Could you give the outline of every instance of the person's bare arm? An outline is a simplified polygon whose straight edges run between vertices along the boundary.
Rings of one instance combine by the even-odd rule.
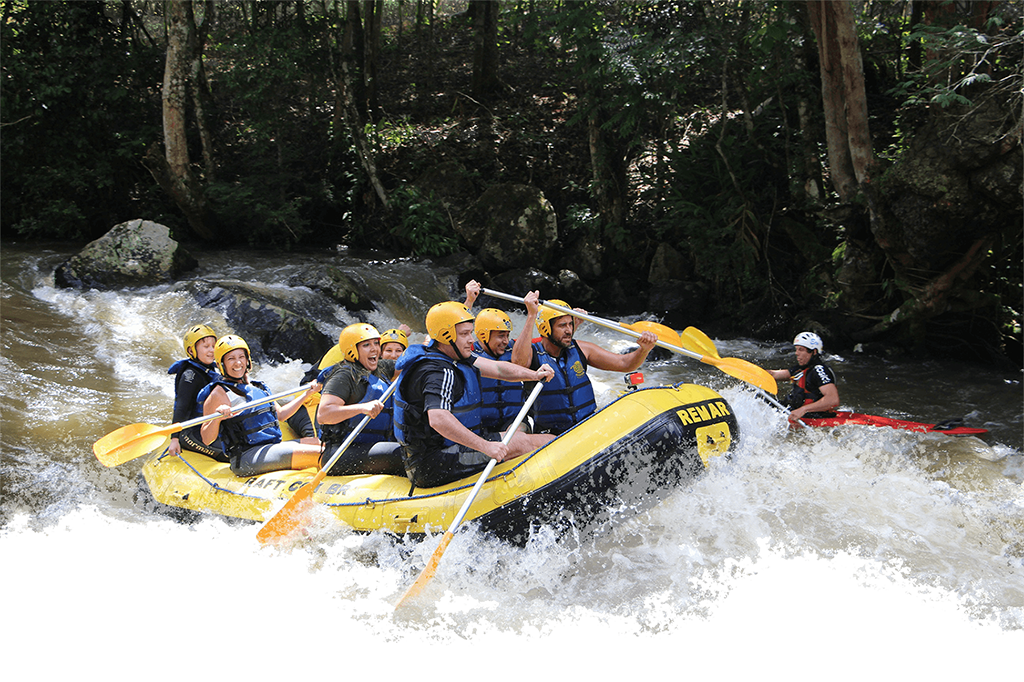
[[[231,405],[225,390],[217,385],[211,392],[204,402],[204,416],[218,413],[222,416],[203,423],[200,430],[200,434],[204,443],[208,445],[213,443],[219,436],[220,424],[223,419],[231,416]]]
[[[543,364],[536,370],[532,370],[514,363],[502,361],[497,361],[486,358],[478,357],[475,364],[481,375],[486,377],[511,382],[549,381],[553,376],[553,370],[549,365]]]
[[[640,347],[629,353],[623,354],[614,353],[590,342],[584,341],[577,342],[586,356],[588,364],[598,369],[609,371],[628,372],[634,371],[642,365],[647,356],[658,340],[657,336],[651,332],[645,332],[636,340]]]
[[[324,394],[319,403],[316,416],[318,423],[325,424],[337,424],[357,416],[367,415],[374,419],[383,410],[383,403],[377,400],[347,405],[340,397],[329,394]]]
[[[290,401],[282,406],[280,403],[274,403],[278,420],[285,420],[295,414],[299,408],[301,408],[306,400],[315,393],[319,392],[322,387],[320,383],[314,382],[312,386],[303,393],[299,394]]]
[[[539,310],[538,298],[540,293],[535,291],[528,293],[524,300],[527,310],[527,317],[519,336],[513,345],[511,360],[514,364],[524,367],[529,368],[533,360],[532,336]]]
[[[808,413],[813,412],[828,412],[834,410],[840,403],[837,386],[833,383],[829,383],[818,387],[822,394],[822,398],[814,402],[799,407],[790,412],[789,418],[792,422],[801,418]]]

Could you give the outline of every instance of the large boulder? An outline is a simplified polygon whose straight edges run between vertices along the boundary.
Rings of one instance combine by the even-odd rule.
[[[174,281],[181,273],[198,267],[197,261],[174,240],[170,238],[169,227],[151,221],[136,219],[115,226],[102,237],[90,243],[78,253],[57,267],[54,274],[56,286],[83,289],[90,288],[104,290],[135,286],[148,286]]]
[[[479,257],[486,267],[504,270],[535,267],[542,268],[551,262],[558,237],[556,214],[551,204],[538,188],[517,184],[499,184],[489,188],[469,207],[464,218],[455,225],[464,244]]]
[[[291,276],[287,282],[289,286],[304,286],[328,296],[331,300],[343,306],[350,311],[367,311],[374,310],[373,293],[362,279],[333,266],[321,267],[310,266]]]
[[[269,287],[238,282],[219,282],[200,280],[193,280],[182,284],[180,288],[190,294],[201,307],[214,309],[224,316],[236,333],[245,340],[255,360],[278,362],[294,359],[316,364],[331,347],[335,340],[319,330],[309,318],[296,310],[324,304],[323,297],[318,294],[309,294],[308,300],[285,300]]]
[[[670,245],[663,242],[658,245],[651,262],[648,274],[648,282],[654,286],[672,280],[687,280],[694,274],[692,264]]]

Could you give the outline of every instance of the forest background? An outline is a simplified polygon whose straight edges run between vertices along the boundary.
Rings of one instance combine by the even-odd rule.
[[[830,348],[931,353],[1022,365],[1021,327],[1024,224],[1021,141],[1022,3],[931,0],[801,2],[728,0],[627,2],[396,0],[54,1],[3,0],[0,40],[0,235],[4,240],[81,242],[101,236],[114,225],[140,216],[169,226],[177,239],[209,248],[306,249],[341,245],[437,259],[482,249],[474,226],[488,189],[535,188],[551,207],[558,224],[536,265],[552,272],[572,270],[593,294],[587,303],[602,313],[653,311],[675,325],[778,341],[805,327],[821,332]],[[498,265],[484,262],[479,277],[489,281]]]

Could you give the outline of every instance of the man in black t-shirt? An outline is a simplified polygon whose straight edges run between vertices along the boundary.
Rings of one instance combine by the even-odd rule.
[[[554,373],[548,365],[532,370],[509,363],[480,357],[473,355],[474,317],[463,304],[451,301],[433,306],[427,314],[426,324],[431,340],[428,345],[412,345],[398,361],[397,368],[402,374],[395,398],[394,426],[396,438],[403,444],[406,474],[416,487],[426,488],[439,486],[483,470],[489,458],[501,462],[527,453],[551,441],[551,436],[515,432],[508,444],[501,442],[499,434],[485,431],[481,426],[481,400],[480,375],[510,381],[548,381]]]
[[[794,340],[795,351],[798,364],[794,368],[783,370],[773,370],[769,372],[776,380],[790,380],[794,382],[794,386],[787,402],[790,410],[789,421],[796,421],[804,417],[814,418],[834,416],[835,409],[839,406],[840,401],[834,373],[821,359],[823,344],[819,335],[805,331],[797,335]]]

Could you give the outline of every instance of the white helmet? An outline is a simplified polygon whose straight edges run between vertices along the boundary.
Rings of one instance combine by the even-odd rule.
[[[812,332],[805,331],[798,334],[795,338],[793,342],[794,345],[798,345],[820,353],[823,351],[823,342],[819,335]]]

